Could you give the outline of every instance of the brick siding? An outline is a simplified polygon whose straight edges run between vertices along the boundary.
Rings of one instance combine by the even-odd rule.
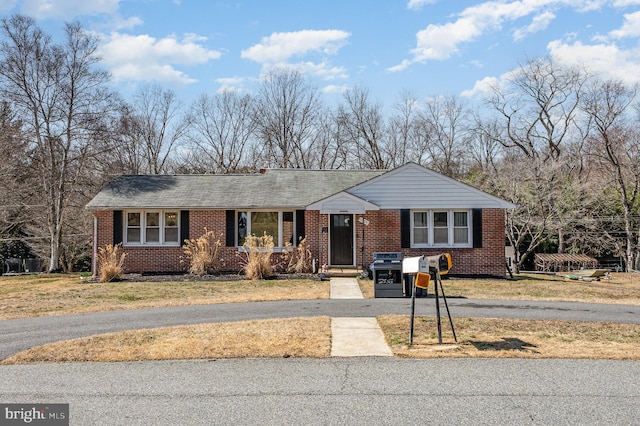
[[[402,252],[404,256],[436,255],[446,252],[451,253],[453,265],[450,274],[461,275],[478,275],[505,276],[505,263],[504,246],[505,242],[504,213],[503,209],[484,209],[482,217],[482,248],[462,248],[414,249],[400,248],[400,210],[383,210],[367,212],[364,216],[371,223],[364,229],[364,263],[367,267],[372,261],[373,252]],[[186,270],[186,266],[182,261],[182,247],[124,247],[126,255],[124,268],[126,272],[178,272]],[[219,236],[222,244],[221,255],[224,270],[237,272],[242,269],[243,257],[235,247],[225,247],[225,210],[192,210],[189,217],[189,230],[191,239],[203,234],[205,227]],[[323,227],[328,227],[328,215],[313,211],[305,211],[305,231],[308,246],[319,267],[328,263],[328,232],[322,232]],[[113,211],[94,211],[97,222],[97,246],[102,247],[113,243]],[[355,247],[356,265],[362,265],[362,224],[357,221],[359,215],[355,215],[356,237]],[[281,254],[274,253],[274,263],[281,263]]]

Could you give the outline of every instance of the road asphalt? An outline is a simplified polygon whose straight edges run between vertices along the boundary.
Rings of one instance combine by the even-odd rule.
[[[0,366],[0,403],[70,403],[70,425],[422,425],[426,424],[491,425],[640,425],[640,361],[486,359],[445,359],[409,360],[383,356],[347,357],[339,355],[328,359],[252,359],[156,362],[48,364]],[[21,319],[0,321],[0,359],[39,344],[102,333],[140,328],[285,317],[329,316],[333,318],[369,319],[384,314],[410,314],[410,299],[345,299],[186,306]],[[640,306],[547,302],[479,300],[449,298],[448,302],[452,317],[478,317],[601,321],[640,324]],[[416,299],[416,315],[435,315],[435,298]]]
[[[4,366],[0,368],[0,403],[68,403],[71,425],[340,425],[636,425],[640,423],[640,362],[622,361],[491,359],[449,359],[407,360],[385,357],[294,359],[249,359],[120,363],[49,364],[21,366]]]

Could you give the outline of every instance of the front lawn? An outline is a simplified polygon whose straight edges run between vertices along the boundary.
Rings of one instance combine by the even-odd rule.
[[[0,319],[4,319],[128,309],[183,305],[306,299],[321,299],[329,297],[329,282],[309,279],[240,280],[180,280],[181,276],[176,276],[173,280],[152,281],[153,277],[144,277],[144,280],[137,281],[135,276],[123,281],[104,283],[91,282],[77,275],[47,274],[37,275],[5,276],[0,277]]]

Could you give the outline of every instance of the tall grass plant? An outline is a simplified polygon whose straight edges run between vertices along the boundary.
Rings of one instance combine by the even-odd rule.
[[[246,276],[251,279],[264,279],[273,276],[274,272],[274,267],[271,261],[271,257],[274,247],[273,237],[265,233],[260,237],[253,235],[247,236],[243,245],[243,249],[242,253],[244,256],[243,265],[243,269]]]
[[[220,258],[220,251],[221,245],[220,237],[216,238],[214,232],[208,230],[205,226],[203,235],[195,239],[191,239],[185,240],[185,244],[183,248],[184,261],[188,264],[188,272],[193,275],[200,276],[211,274],[220,273],[222,266],[222,261]]]
[[[121,249],[120,245],[116,245],[108,244],[107,246],[99,248],[97,257],[98,271],[98,278],[100,282],[108,282],[118,280],[122,278],[124,274],[124,269],[123,267],[126,255]]]

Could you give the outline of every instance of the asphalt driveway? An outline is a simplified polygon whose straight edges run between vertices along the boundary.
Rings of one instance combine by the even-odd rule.
[[[201,305],[104,312],[98,313],[30,318],[0,321],[0,360],[31,347],[57,341],[117,331],[168,326],[274,318],[323,316],[338,317],[374,317],[386,314],[408,315],[410,311],[410,299],[394,299],[320,300]],[[448,302],[452,317],[471,317],[598,321],[640,324],[640,306],[554,302],[478,300],[449,298]],[[416,299],[416,315],[435,315],[435,298]]]

